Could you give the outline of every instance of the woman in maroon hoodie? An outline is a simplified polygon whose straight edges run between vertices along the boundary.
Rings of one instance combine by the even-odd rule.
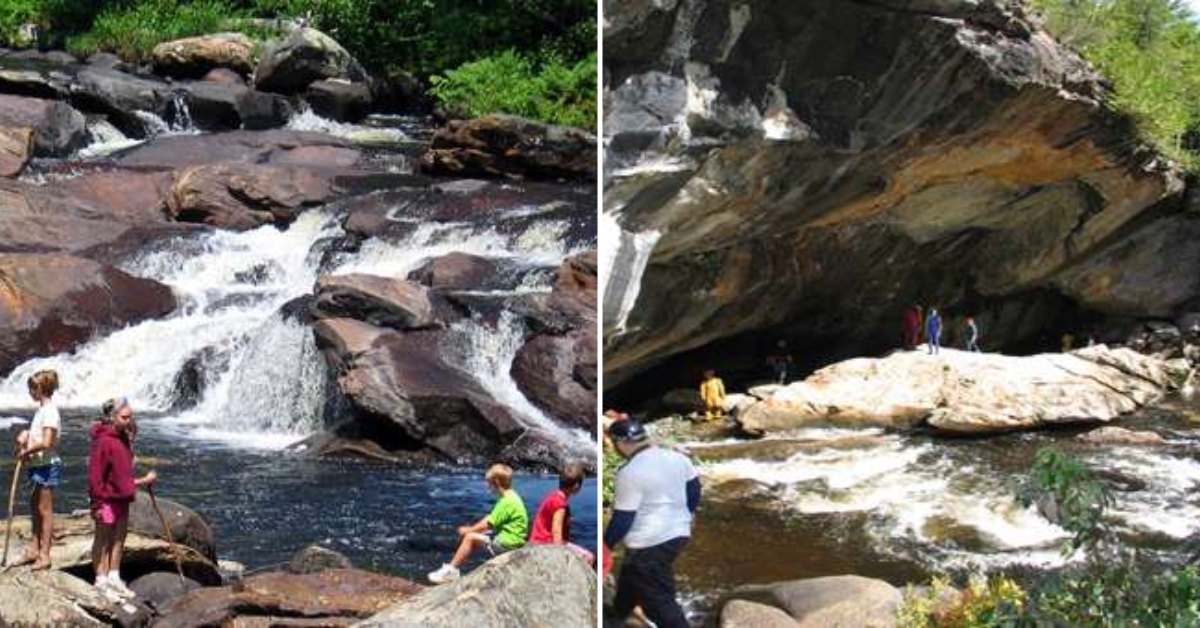
[[[127,528],[130,503],[134,500],[138,486],[148,486],[155,482],[156,474],[152,471],[141,478],[134,478],[132,440],[136,428],[133,422],[133,410],[124,397],[107,400],[102,407],[104,417],[92,427],[88,471],[92,515],[96,523],[92,553],[93,565],[96,576],[95,586],[108,597],[134,597],[120,577],[119,570]]]

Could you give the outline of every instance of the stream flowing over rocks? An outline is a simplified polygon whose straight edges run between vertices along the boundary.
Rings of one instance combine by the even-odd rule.
[[[1018,352],[1058,350],[1062,334],[1126,344],[1148,323],[1186,333],[1200,304],[1196,212],[1181,172],[1139,142],[1134,127],[1107,103],[1107,85],[1091,67],[1048,35],[1020,3],[1003,1],[713,0],[607,0],[605,38],[605,214],[601,221],[606,389],[633,400],[650,393],[642,382],[690,386],[707,362],[740,379],[764,374],[763,360],[781,338],[796,348],[803,369],[858,355],[879,355],[901,344],[902,313],[913,304],[934,305],[948,315],[943,343],[960,342],[961,316],[975,316],[985,349]]]
[[[101,53],[83,61],[61,52],[0,51],[0,437],[8,443],[35,410],[24,382],[36,370],[54,368],[62,381],[54,399],[63,412],[64,483],[55,499],[55,546],[51,573],[16,569],[0,574],[0,625],[347,625],[368,619],[411,597],[425,589],[409,580],[436,568],[455,549],[454,526],[490,508],[481,466],[502,460],[517,467],[516,488],[532,509],[556,481],[545,472],[573,460],[595,467],[596,319],[595,137],[505,115],[453,123],[453,129],[434,129],[425,98],[371,76],[340,44],[324,33],[301,26],[258,50],[240,35],[225,33],[163,43],[143,67]],[[112,605],[89,586],[92,525],[86,509],[87,430],[105,398],[127,396],[139,417],[138,465],[159,469],[161,504],[183,561],[184,581],[175,576],[175,553],[142,497],[135,505],[122,573],[141,597],[135,604]],[[468,596],[475,576],[490,593],[512,588],[478,625],[513,625],[510,616],[541,625],[581,625],[595,614],[590,569],[566,550],[518,552],[465,577],[454,589]],[[595,514],[582,506],[570,525],[579,542],[594,549]],[[569,602],[564,609],[540,599],[550,573]],[[17,517],[15,554],[23,552],[30,521]],[[595,481],[588,479],[580,500],[595,499]]]

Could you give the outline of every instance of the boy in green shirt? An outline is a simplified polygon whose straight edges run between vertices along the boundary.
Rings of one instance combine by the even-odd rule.
[[[481,519],[472,526],[459,526],[460,543],[450,563],[444,564],[437,570],[428,574],[429,580],[435,584],[453,581],[460,577],[460,568],[479,547],[487,547],[493,555],[517,549],[525,545],[529,527],[529,518],[522,498],[511,488],[513,471],[508,465],[495,464],[488,469],[485,475],[489,488],[499,496],[490,514]],[[484,534],[490,530],[494,536]]]

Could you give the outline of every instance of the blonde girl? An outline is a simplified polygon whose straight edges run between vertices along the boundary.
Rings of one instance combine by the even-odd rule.
[[[31,486],[30,505],[32,516],[32,541],[18,565],[32,563],[32,570],[49,569],[53,526],[53,494],[61,479],[63,465],[58,453],[58,444],[61,437],[61,416],[52,398],[59,385],[58,374],[53,370],[40,370],[27,379],[29,395],[39,405],[29,429],[18,434],[18,457],[25,461]]]

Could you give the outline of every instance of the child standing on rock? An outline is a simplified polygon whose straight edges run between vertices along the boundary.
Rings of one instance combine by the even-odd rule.
[[[32,543],[18,564],[32,564],[31,570],[49,569],[53,524],[53,491],[60,483],[63,463],[57,453],[57,446],[61,436],[61,416],[51,398],[60,384],[55,370],[40,370],[27,379],[29,394],[39,405],[28,430],[20,433],[17,438],[18,451],[17,456],[27,462],[29,480],[33,488],[30,498],[30,507],[32,515]]]
[[[587,560],[590,566],[594,564],[594,555],[586,549],[570,542],[570,512],[569,499],[581,490],[584,478],[584,471],[582,465],[575,463],[568,463],[559,473],[559,488],[545,496],[534,517],[530,541],[532,545],[546,544],[565,545]]]
[[[153,470],[141,478],[134,478],[132,442],[134,432],[133,411],[124,397],[107,400],[102,407],[103,417],[93,426],[88,470],[91,511],[96,526],[92,552],[96,588],[112,601],[136,596],[122,581],[119,572],[128,525],[129,508],[139,486],[151,486],[156,480],[156,474]]]
[[[451,562],[428,574],[429,580],[436,585],[460,578],[460,568],[477,549],[485,547],[494,555],[518,549],[526,544],[529,527],[529,519],[523,500],[512,487],[513,470],[508,465],[494,464],[486,472],[485,479],[490,489],[499,496],[490,514],[470,526],[458,527],[460,542]]]

